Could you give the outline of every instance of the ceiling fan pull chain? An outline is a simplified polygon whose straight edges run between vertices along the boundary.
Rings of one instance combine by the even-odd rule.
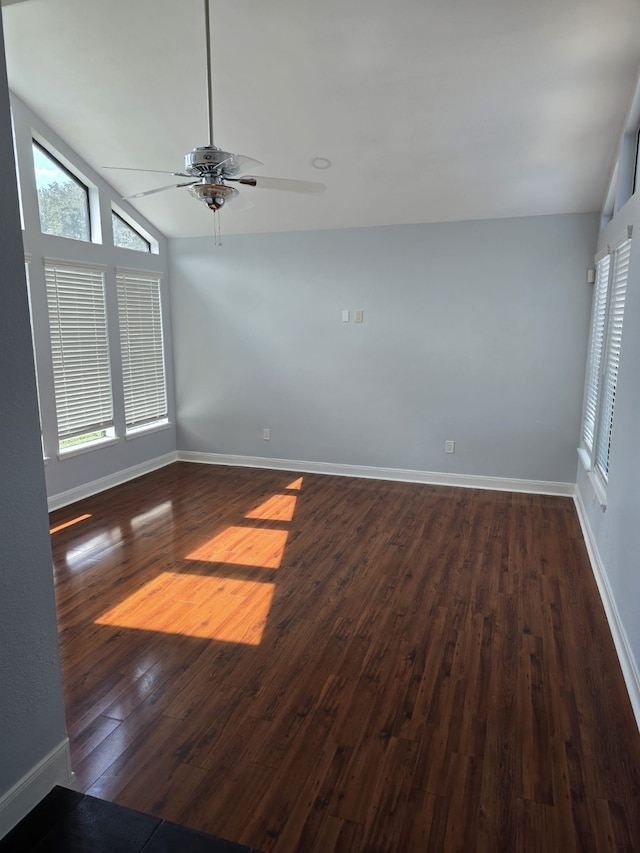
[[[214,211],[214,244],[217,248],[222,246],[221,234],[220,211],[219,209]]]

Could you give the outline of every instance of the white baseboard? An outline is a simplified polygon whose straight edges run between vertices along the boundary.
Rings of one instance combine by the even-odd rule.
[[[574,500],[589,558],[612,635],[625,682],[638,727],[640,731],[640,674],[619,613],[606,571],[601,559],[580,491],[576,489]]]
[[[316,473],[330,475],[460,487],[551,495],[574,496],[575,484],[567,483],[491,477],[420,471],[414,470],[314,462],[186,451],[178,451],[177,457],[178,461],[196,462],[208,464],[261,468],[306,473]]]
[[[74,488],[70,490],[53,495],[48,498],[48,506],[49,512],[58,509],[116,486],[177,461],[177,454],[173,452],[131,467]]]
[[[75,776],[71,769],[69,741],[66,737],[62,742],[47,755],[7,792],[0,799],[0,839],[6,835],[53,787],[59,785],[73,788],[75,784]]]

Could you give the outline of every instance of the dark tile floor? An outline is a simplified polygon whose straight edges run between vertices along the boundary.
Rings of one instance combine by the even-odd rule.
[[[0,853],[142,853],[244,853],[257,853],[248,847],[221,839],[61,787],[55,787],[7,836],[0,840]]]

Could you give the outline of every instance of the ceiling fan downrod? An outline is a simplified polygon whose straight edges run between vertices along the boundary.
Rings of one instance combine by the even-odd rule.
[[[210,0],[204,0],[205,24],[206,59],[207,99],[208,119],[209,141],[209,147],[215,146],[214,137],[213,114],[213,95],[212,72],[211,47],[210,10]]]

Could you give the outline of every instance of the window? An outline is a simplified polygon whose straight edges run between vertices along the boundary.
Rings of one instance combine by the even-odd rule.
[[[583,414],[581,458],[592,475],[596,492],[601,503],[606,504],[606,489],[609,473],[609,461],[622,333],[623,318],[631,245],[631,228],[622,238],[597,259],[597,273],[593,305]]]
[[[585,395],[582,440],[591,457],[593,453],[598,403],[600,376],[604,338],[610,266],[610,255],[608,251],[597,263],[597,273],[593,303]]]
[[[116,270],[120,331],[126,428],[128,434],[147,428],[167,423],[167,402],[160,287],[160,278],[158,274],[135,271]]]
[[[33,141],[33,158],[41,229],[43,233],[80,240],[90,241],[91,237],[88,188],[40,145]]]
[[[114,245],[118,247],[131,249],[144,252],[151,252],[151,243],[145,238],[131,225],[127,222],[116,212],[112,210],[112,217],[113,239]]]
[[[59,450],[63,454],[80,446],[86,447],[114,436],[112,392],[103,270],[93,266],[45,261],[45,272],[53,366]]]

